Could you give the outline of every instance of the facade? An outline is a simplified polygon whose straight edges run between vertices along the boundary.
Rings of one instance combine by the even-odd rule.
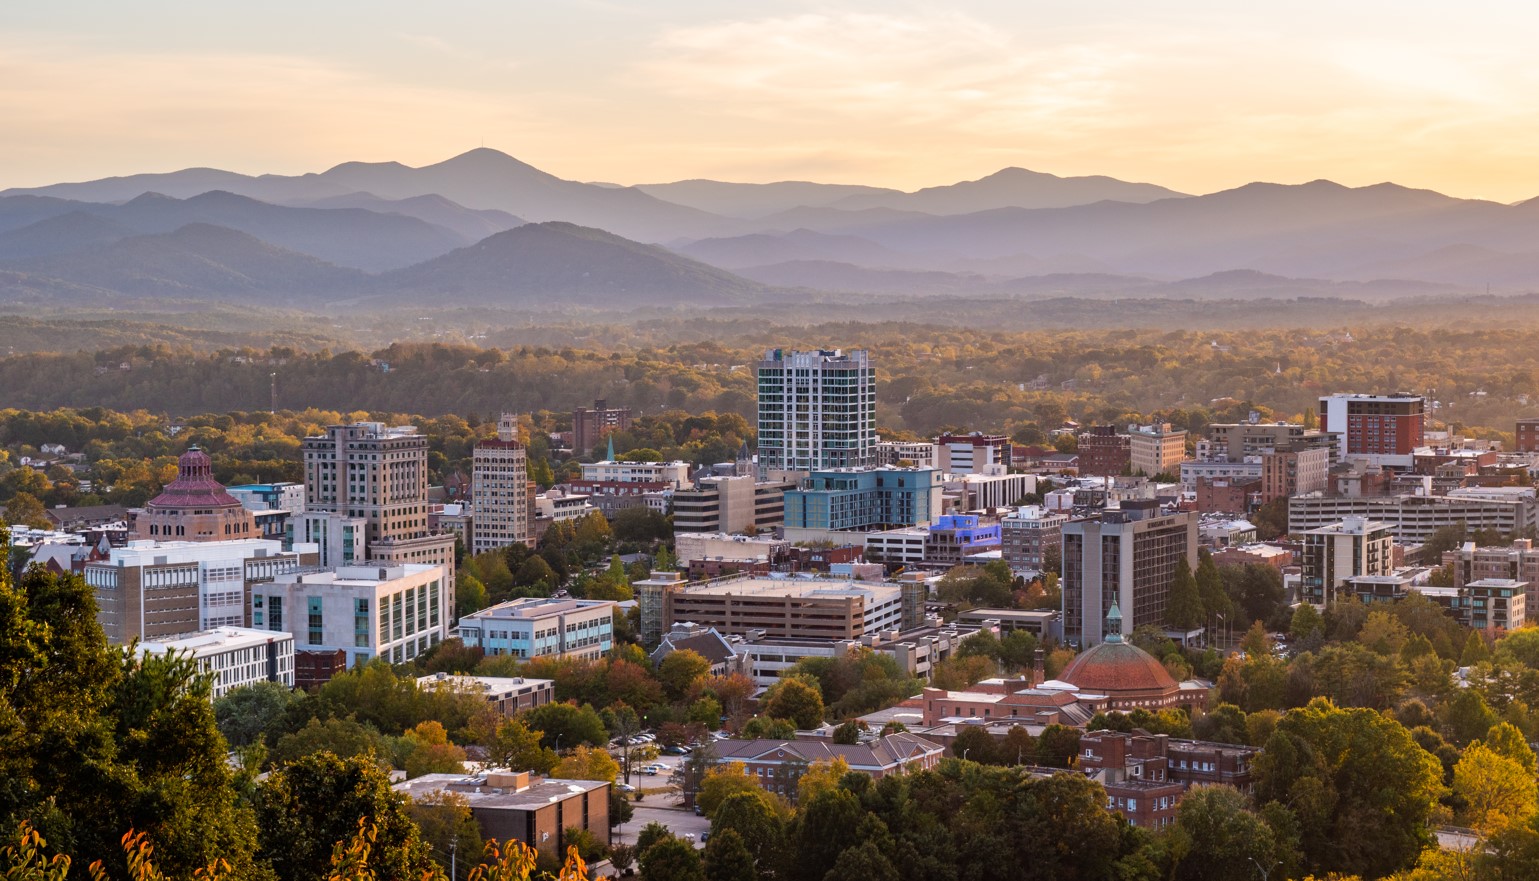
[[[482,696],[493,709],[503,716],[512,716],[523,711],[551,703],[554,699],[554,680],[519,677],[493,677],[451,674],[441,672],[417,678],[418,690],[444,689],[455,692]]]
[[[460,621],[459,634],[466,647],[480,647],[488,655],[506,655],[521,659],[550,657],[599,658],[614,646],[613,619],[615,604],[610,601],[561,598],[524,598],[501,603],[466,616]]]
[[[751,535],[772,530],[784,523],[784,492],[795,487],[792,483],[781,481],[758,481],[753,475],[700,478],[695,489],[678,490],[673,495],[674,528],[676,533],[691,532],[743,534]]]
[[[303,511],[305,494],[303,483],[277,482],[275,483],[252,484],[228,487],[227,491],[247,508],[253,511],[281,510],[293,515]]]
[[[158,495],[147,503],[135,522],[135,536],[142,540],[188,542],[223,542],[261,537],[252,512],[213,478],[210,458],[194,445],[179,457],[177,477]]]
[[[919,526],[899,528],[866,533],[864,546],[866,559],[873,563],[879,563],[891,566],[916,567],[926,564],[926,545],[930,532],[928,527]]]
[[[875,458],[875,384],[873,363],[865,351],[820,350],[804,352],[773,349],[757,364],[758,400],[758,463],[762,478],[788,473],[873,466]]]
[[[285,544],[290,547],[300,544],[313,544],[318,548],[318,565],[327,568],[355,565],[368,559],[367,522],[364,517],[351,517],[329,512],[303,512],[291,517],[287,523]]]
[[[477,775],[428,773],[395,785],[393,789],[415,800],[437,799],[450,792],[465,800],[484,840],[518,841],[558,861],[566,851],[566,830],[575,828],[589,833],[595,842],[607,847],[612,842],[609,812],[610,782],[540,778],[526,771],[514,772],[503,769],[490,769]]]
[[[1282,422],[1265,423],[1257,422],[1214,424],[1208,425],[1207,460],[1237,462],[1260,457],[1273,452],[1317,447],[1333,450],[1336,438],[1327,432],[1306,429],[1301,425]]]
[[[1262,503],[1299,494],[1325,490],[1329,485],[1330,449],[1317,446],[1304,448],[1270,452],[1261,456]]]
[[[577,408],[573,414],[573,453],[580,456],[589,455],[610,432],[627,430],[631,426],[632,418],[630,408],[609,408],[606,400],[595,400],[593,408]]]
[[[784,491],[785,529],[836,531],[867,530],[928,524],[939,516],[941,498],[940,473],[928,468],[864,468],[813,471],[798,488]]]
[[[1001,528],[999,523],[982,523],[976,515],[943,515],[928,528],[925,541],[925,561],[927,565],[948,566],[961,565],[970,555],[985,551],[1001,549]]]
[[[1255,747],[1173,738],[1167,736],[1099,730],[1081,735],[1079,768],[1099,779],[1113,797],[1114,786],[1122,802],[1114,807],[1138,825],[1147,827],[1170,824],[1152,822],[1167,806],[1173,816],[1175,804],[1162,802],[1170,793],[1145,789],[1146,796],[1124,786],[1129,783],[1176,785],[1176,799],[1193,785],[1226,785],[1248,794],[1253,787],[1254,763],[1261,751]],[[1143,798],[1155,799],[1154,803],[1144,804]]]
[[[1509,579],[1486,578],[1467,583],[1461,592],[1467,605],[1463,622],[1473,629],[1491,632],[1502,632],[1523,627],[1526,621],[1526,595],[1531,583]]]
[[[127,644],[136,639],[156,639],[225,627],[244,626],[247,596],[254,585],[295,571],[316,561],[316,548],[299,544],[294,551],[284,552],[278,540],[244,539],[233,541],[130,541],[124,548],[112,548],[107,558],[85,563],[81,574],[96,596],[98,619],[110,643]]]
[[[1063,527],[1062,580],[1065,639],[1086,649],[1101,639],[1099,627],[1113,603],[1128,611],[1121,622],[1123,636],[1130,636],[1137,627],[1145,625],[1164,626],[1166,603],[1178,560],[1184,557],[1194,572],[1198,565],[1198,516],[1189,512],[1164,514],[1153,500],[1127,500],[1120,507],[1103,511],[1099,517],[1072,521]]]
[[[655,485],[661,484],[673,489],[683,488],[689,484],[689,463],[681,461],[665,462],[628,462],[606,460],[582,465],[582,481],[609,484],[619,483],[624,484],[636,483]]]
[[[473,554],[517,544],[533,545],[533,486],[528,478],[526,449],[518,439],[517,418],[512,414],[503,414],[499,420],[496,438],[478,442],[472,452],[471,496],[474,512],[469,543]]]
[[[990,466],[1001,466],[1007,471],[1012,463],[1013,444],[1010,438],[1002,435],[987,435],[977,432],[966,434],[944,434],[937,438],[935,446],[941,460],[936,466],[942,471],[952,474],[984,474]]]
[[[1151,476],[1164,473],[1178,474],[1180,463],[1186,459],[1186,430],[1174,430],[1168,422],[1141,426],[1129,426],[1129,458],[1133,473]]]
[[[1077,437],[1078,474],[1089,476],[1107,477],[1120,475],[1131,466],[1130,437],[1118,433],[1114,425],[1100,425],[1091,427]]]
[[[1195,490],[1200,480],[1261,478],[1263,471],[1263,465],[1258,456],[1240,461],[1230,461],[1226,459],[1195,460],[1182,462],[1179,467],[1179,478],[1184,490]]]
[[[875,456],[873,464],[879,467],[895,467],[903,465],[922,467],[940,468],[937,444],[922,442],[900,442],[880,441],[875,444]]]
[[[962,512],[984,512],[1013,507],[1025,496],[1036,492],[1038,479],[1036,475],[1009,473],[1003,465],[985,465],[981,473],[972,473],[954,476],[943,485],[947,506]]]
[[[1423,542],[1439,528],[1461,524],[1471,531],[1490,529],[1507,534],[1524,532],[1531,528],[1539,528],[1539,505],[1532,487],[1461,488],[1442,496],[1404,494],[1391,496],[1331,496],[1314,493],[1289,498],[1289,531],[1294,534],[1326,526],[1354,515],[1388,524],[1396,539],[1406,544]]]
[[[200,673],[210,676],[211,689],[210,697],[216,700],[236,688],[266,681],[275,682],[292,688],[295,684],[294,655],[294,641],[292,635],[235,627],[221,627],[160,640],[139,642],[137,649],[140,655],[169,653],[190,654]]]
[[[1521,453],[1539,452],[1539,418],[1518,418],[1515,427],[1515,451]]]
[[[375,421],[328,427],[326,434],[303,439],[307,512],[328,512],[365,521],[365,539],[370,562],[438,566],[443,568],[449,610],[454,610],[455,534],[429,532],[427,492],[427,441],[413,426],[388,427]]]
[[[1409,469],[1412,465],[1412,451],[1424,444],[1425,406],[1423,396],[1404,394],[1381,395],[1363,394],[1339,394],[1320,397],[1319,402],[1319,424],[1325,431],[1337,436],[1339,458],[1359,458],[1383,467]]]
[[[1063,526],[1071,519],[1065,514],[1051,512],[1040,506],[1026,506],[1003,518],[1000,523],[1002,556],[1013,570],[1045,571],[1047,555],[1054,550],[1061,551]]]
[[[1262,480],[1258,477],[1198,477],[1195,486],[1195,501],[1197,510],[1202,514],[1215,513],[1241,515],[1251,510],[1260,495]]]
[[[1473,582],[1486,579],[1507,579],[1524,582],[1529,585],[1524,607],[1539,610],[1539,551],[1529,539],[1514,540],[1508,547],[1478,547],[1472,542],[1466,542],[1460,549],[1443,553],[1441,564],[1452,566],[1455,588],[1462,588]]]
[[[829,762],[842,757],[852,772],[865,774],[875,779],[894,774],[910,773],[935,767],[943,757],[944,749],[941,745],[912,734],[902,732],[876,738],[867,743],[847,745],[833,743],[830,738],[799,740],[725,740],[716,745],[715,750],[719,763],[742,763],[747,774],[764,788],[794,803],[797,796],[797,783],[808,766],[815,762]],[[686,802],[692,802],[695,793],[686,791]]]
[[[1106,617],[1104,638],[1078,655],[1059,675],[1059,679],[1081,692],[1105,695],[1107,709],[1126,712],[1141,708],[1152,711],[1179,706],[1201,709],[1206,703],[1207,688],[1186,689],[1176,682],[1160,661],[1123,638],[1123,623],[1117,606],[1114,602]]]
[[[288,632],[294,635],[297,655],[346,656],[347,666],[355,666],[378,657],[397,664],[409,661],[447,638],[451,621],[447,577],[441,566],[417,564],[347,566],[331,570],[286,573],[251,589],[249,626],[260,630]]]
[[[898,632],[922,625],[927,587],[923,582],[896,584],[824,578],[733,576],[691,583],[671,573],[655,573],[653,578],[633,584],[639,608],[642,641],[650,646],[677,623],[686,622],[713,628],[724,635],[848,640],[886,631]]]
[[[1300,588],[1300,600],[1323,606],[1336,602],[1339,590],[1347,579],[1360,576],[1378,576],[1391,574],[1393,567],[1392,551],[1393,535],[1389,525],[1359,517],[1350,517],[1338,523],[1305,532],[1301,558],[1302,578]]]

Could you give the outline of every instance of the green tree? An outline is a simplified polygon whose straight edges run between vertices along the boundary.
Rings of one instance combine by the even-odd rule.
[[[848,848],[840,854],[824,877],[824,881],[841,881],[858,878],[864,881],[899,881],[902,877],[891,861],[877,843],[867,840]]]
[[[270,864],[279,881],[320,881],[327,878],[334,843],[349,840],[361,820],[376,830],[372,862],[378,881],[417,881],[431,866],[429,851],[409,813],[407,797],[393,791],[388,775],[378,764],[366,758],[342,759],[326,753],[311,755],[275,771],[258,791],[257,814],[263,833],[259,855]]]
[[[387,751],[378,732],[350,716],[344,719],[332,717],[323,721],[314,717],[299,731],[281,736],[271,749],[270,760],[275,766],[296,762],[308,756],[324,753],[343,758],[384,756]]]
[[[646,849],[640,856],[641,876],[645,881],[706,881],[707,877],[700,855],[693,846],[679,839],[670,836]]]
[[[1459,662],[1461,666],[1471,666],[1490,659],[1491,653],[1489,646],[1477,631],[1471,630],[1462,650]]]
[[[600,747],[607,744],[609,737],[601,719],[591,706],[585,705],[581,707],[571,703],[551,703],[526,711],[519,717],[529,729],[541,731],[541,744],[552,749],[570,749],[580,745]]]
[[[431,773],[463,773],[466,756],[465,750],[450,742],[442,725],[436,721],[428,721],[419,724],[405,734],[403,738],[409,746],[404,765],[406,776],[412,778]]]
[[[1218,614],[1229,615],[1232,611],[1232,603],[1224,588],[1222,575],[1211,553],[1206,548],[1199,551],[1199,564],[1195,574],[1196,582],[1206,616]]]
[[[408,813],[419,830],[422,841],[428,848],[432,858],[440,870],[446,873],[450,867],[450,852],[465,855],[467,865],[471,856],[482,852],[483,842],[478,825],[464,796],[454,792],[440,791],[417,797],[407,805]]]
[[[770,867],[778,857],[784,844],[788,810],[770,794],[761,790],[734,793],[722,799],[712,814],[712,834],[716,835],[729,830],[739,835],[756,866]]]
[[[1297,814],[1304,867],[1313,872],[1344,872],[1379,877],[1410,866],[1430,840],[1426,823],[1444,792],[1440,763],[1420,747],[1401,725],[1372,710],[1339,708],[1320,698],[1303,708],[1292,710],[1283,716],[1255,764],[1255,799],[1263,807],[1272,802]]]
[[[545,775],[558,764],[559,758],[552,749],[542,745],[543,732],[531,729],[522,718],[503,719],[480,739],[480,744],[487,752],[487,759],[493,767],[532,771]]]
[[[800,729],[813,729],[822,724],[824,713],[823,699],[816,681],[805,676],[791,675],[781,679],[766,692],[763,705],[765,714],[773,718],[789,720]]]
[[[1229,786],[1197,786],[1188,791],[1181,799],[1171,844],[1173,875],[1187,881],[1223,881],[1251,876],[1254,864],[1269,867],[1280,861],[1291,862],[1291,855],[1285,854],[1271,828],[1260,815],[1251,810],[1244,794]]]
[[[750,776],[742,762],[720,763],[706,771],[695,796],[695,803],[707,817],[713,816],[717,807],[725,800],[736,794],[760,791],[761,788],[755,778]]]
[[[260,742],[271,723],[286,711],[291,704],[302,699],[303,695],[278,682],[263,681],[233,689],[214,701],[213,707],[219,730],[231,747],[242,747]]]
[[[1204,609],[1197,582],[1185,558],[1177,559],[1174,575],[1169,592],[1166,609],[1166,623],[1178,630],[1189,630],[1200,626],[1204,619]]]
[[[707,881],[755,881],[758,877],[754,859],[748,850],[741,836],[733,829],[728,828],[715,832],[706,846],[704,856],[704,870]]]
[[[1483,738],[1485,745],[1494,752],[1517,763],[1530,775],[1534,775],[1539,768],[1539,760],[1519,729],[1507,722],[1501,722],[1492,727]]]
[[[657,677],[661,682],[668,697],[674,701],[681,701],[690,691],[692,686],[710,673],[710,664],[702,655],[690,649],[681,649],[669,653],[659,664],[657,670]]]
[[[614,783],[619,773],[619,766],[606,750],[583,746],[579,746],[565,754],[558,766],[551,772],[550,776],[559,779],[584,780],[596,780]]]
[[[1458,695],[1443,707],[1444,726],[1451,741],[1458,746],[1463,746],[1486,737],[1491,728],[1497,724],[1499,718],[1486,702],[1480,692],[1474,689],[1462,689]]]
[[[12,496],[4,510],[4,523],[12,525],[20,525],[42,529],[50,528],[50,522],[46,515],[46,509],[37,497],[27,492],[20,492]]]

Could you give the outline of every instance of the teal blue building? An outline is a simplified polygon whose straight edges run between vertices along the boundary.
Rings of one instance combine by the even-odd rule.
[[[940,508],[941,476],[935,469],[919,467],[813,470],[799,488],[784,492],[785,528],[792,529],[837,530],[874,530],[928,524]]]

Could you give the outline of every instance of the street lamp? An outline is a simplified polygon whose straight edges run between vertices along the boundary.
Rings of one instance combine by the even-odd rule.
[[[1281,861],[1274,861],[1270,867],[1263,867],[1262,864],[1253,857],[1246,858],[1257,867],[1263,881],[1269,881],[1269,877],[1270,871],[1275,870],[1281,863]]]

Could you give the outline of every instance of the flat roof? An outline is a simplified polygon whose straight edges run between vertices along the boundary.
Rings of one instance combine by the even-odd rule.
[[[464,797],[472,807],[518,810],[534,810],[611,785],[605,781],[532,778],[529,787],[517,791],[489,785],[487,775],[444,774],[437,773],[423,775],[395,785],[394,789],[414,798],[445,790],[452,791]]]
[[[160,640],[139,642],[138,647],[141,654],[148,653],[160,654],[172,651],[189,651],[198,656],[263,645],[277,641],[293,641],[294,637],[286,631],[273,631],[236,627],[221,627],[203,631],[199,631]]]
[[[774,578],[751,577],[739,579],[725,579],[688,586],[686,593],[692,595],[717,596],[742,595],[824,597],[862,597],[900,592],[900,585],[876,582],[870,583],[841,579]]]

